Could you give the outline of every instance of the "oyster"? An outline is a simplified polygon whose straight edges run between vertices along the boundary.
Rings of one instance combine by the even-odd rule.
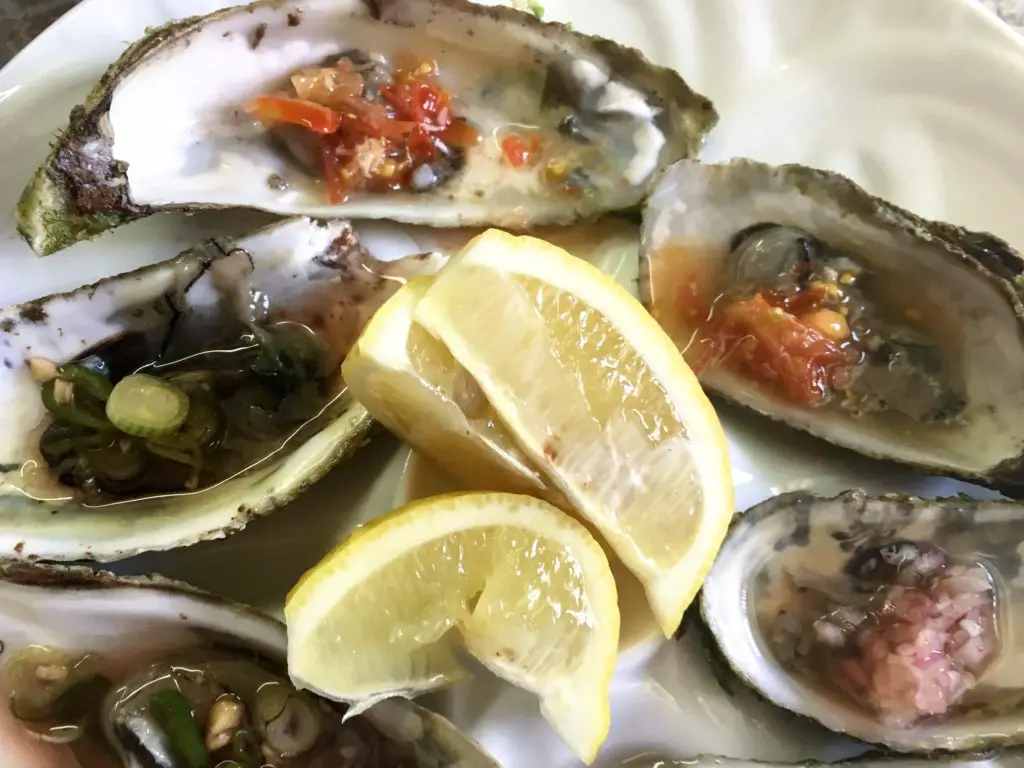
[[[921,218],[875,197],[840,175],[795,165],[773,167],[744,159],[717,166],[682,161],[665,173],[644,212],[641,292],[646,306],[676,341],[708,390],[848,449],[1000,488],[1010,488],[1024,481],[1024,389],[1024,307],[1021,296],[1022,256],[996,237]]]
[[[125,768],[250,768],[258,766],[277,768],[430,768],[496,768],[496,762],[443,718],[403,699],[388,700],[343,723],[344,708],[293,688],[283,667],[286,635],[283,625],[252,610],[160,578],[124,578],[80,568],[7,565],[0,568],[0,625],[2,688],[11,709],[0,717],[0,748],[6,768],[55,767]]]
[[[856,490],[832,499],[818,498],[804,492],[776,496],[737,518],[703,587],[701,611],[723,654],[738,675],[770,701],[838,731],[900,751],[964,750],[1024,742],[1024,605],[1021,552],[1024,541],[1024,507],[1014,502],[957,498],[930,500],[894,495],[871,498]]]
[[[52,152],[25,191],[18,209],[19,231],[41,255],[160,210],[246,206],[286,215],[380,218],[438,226],[487,225],[518,227],[562,223],[640,204],[656,171],[679,158],[693,156],[717,118],[713,106],[670,69],[653,66],[638,52],[505,7],[484,7],[461,0],[265,0],[167,24],[134,44],[113,64],[58,138]]]
[[[366,252],[349,223],[296,219],[279,223],[230,243],[214,241],[164,262],[72,291],[0,311],[0,522],[0,548],[26,558],[115,560],[141,551],[185,545],[240,529],[252,518],[282,506],[366,441],[371,424],[369,414],[348,395],[339,373],[341,360],[373,312],[405,278],[435,270],[444,259],[436,254],[380,262]]]
[[[789,763],[706,755],[677,760],[654,758],[647,760],[645,756],[628,760],[629,768],[783,768],[788,765],[797,768],[810,768],[814,766],[832,766],[836,768],[966,768],[1017,768],[1024,764],[1024,751],[1018,750],[960,754],[895,757],[882,755],[868,756],[836,762],[805,761],[797,763]]]

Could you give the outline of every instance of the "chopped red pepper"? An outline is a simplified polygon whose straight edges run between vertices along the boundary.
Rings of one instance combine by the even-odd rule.
[[[398,118],[440,130],[446,127],[451,120],[447,95],[437,86],[426,82],[411,81],[382,86],[381,96],[394,107]]]
[[[530,134],[526,135],[514,133],[506,136],[501,142],[502,150],[508,162],[514,167],[519,168],[531,162],[539,152],[541,148],[541,137],[537,134]]]
[[[406,189],[418,165],[435,161],[444,146],[464,148],[479,140],[479,134],[464,120],[453,116],[450,105],[451,97],[436,80],[436,64],[410,59],[409,66],[394,71],[394,83],[380,87],[380,99],[364,97],[365,80],[345,60],[335,66],[303,70],[291,79],[300,97],[277,95],[258,98],[246,105],[247,110],[267,125],[291,124],[304,126],[319,135],[315,148],[320,154],[328,197],[333,204],[344,201],[351,189],[360,188],[375,192]]]
[[[286,97],[257,97],[246,105],[247,111],[265,124],[272,125],[284,123],[304,126],[317,133],[326,135],[337,131],[341,122],[341,115],[333,110],[310,101]]]
[[[458,118],[451,121],[447,128],[446,128],[437,135],[441,140],[450,146],[465,149],[478,142],[480,138],[479,134],[468,122],[463,119]]]

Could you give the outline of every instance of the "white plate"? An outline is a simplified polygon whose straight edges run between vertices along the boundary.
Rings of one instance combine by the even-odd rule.
[[[694,87],[713,98],[723,118],[707,144],[705,160],[745,155],[772,162],[798,162],[841,170],[877,193],[920,213],[999,234],[1018,247],[1024,246],[1024,218],[1018,215],[1024,195],[1024,145],[1018,140],[1024,112],[1024,44],[992,15],[966,0],[545,0],[548,16],[641,48],[654,60],[677,67]],[[50,136],[109,63],[148,26],[218,8],[218,0],[86,0],[31,45],[0,74],[0,166],[4,174],[0,200],[0,306],[35,297],[168,257],[208,235],[243,225],[237,215],[158,216],[39,262],[16,235],[11,213],[24,182],[44,154]],[[692,633],[681,643],[649,643],[625,654],[614,682],[612,731],[596,765],[613,766],[642,751],[678,758],[709,751],[774,760],[835,756],[846,748],[841,741],[782,713],[729,697],[719,688]],[[354,525],[390,509],[401,495],[405,451],[384,437],[287,508],[227,540],[121,562],[120,572],[159,571],[278,613],[288,587]],[[725,407],[720,412],[732,448],[738,507],[747,507],[775,493],[799,488],[829,493],[852,486],[933,494],[984,491],[950,481],[929,479],[844,452]],[[579,765],[542,721],[533,700],[482,673],[476,680],[437,698],[435,704],[511,768],[564,768]]]

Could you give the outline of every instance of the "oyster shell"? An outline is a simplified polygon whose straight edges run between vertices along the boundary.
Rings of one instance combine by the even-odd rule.
[[[1024,742],[1024,664],[1021,551],[1024,540],[1024,507],[1014,502],[958,498],[931,500],[895,495],[871,498],[856,490],[831,498],[818,498],[804,492],[776,496],[737,518],[702,589],[701,612],[725,657],[738,675],[770,701],[837,731],[899,751],[966,750]]]
[[[81,568],[8,564],[0,567],[0,656],[4,693],[13,708],[0,717],[0,752],[9,768],[86,765],[90,767],[191,764],[151,760],[170,744],[181,745],[181,738],[171,739],[153,712],[155,691],[180,691],[192,705],[203,730],[212,768],[228,730],[240,741],[239,732],[280,754],[282,742],[294,748],[286,763],[263,751],[259,764],[333,768],[378,764],[371,755],[400,754],[402,767],[496,768],[496,764],[482,749],[443,718],[401,698],[382,702],[342,725],[343,707],[291,689],[284,668],[286,633],[283,625],[254,611],[160,577],[125,578]],[[273,703],[282,698],[291,728],[277,729]],[[111,756],[100,733],[115,745],[124,762]]]
[[[831,766],[839,768],[934,768],[941,766],[948,768],[1017,768],[1024,764],[1024,750],[1009,750],[978,753],[933,755],[918,757],[866,756],[849,760],[828,762],[808,761],[789,763],[706,755],[677,760],[656,758],[646,759],[631,759],[628,763],[631,768],[783,768],[789,766],[804,768]]]
[[[50,155],[24,192],[17,215],[20,232],[36,251],[44,255],[156,211],[245,206],[286,215],[380,218],[437,226],[486,225],[517,227],[564,223],[640,203],[655,172],[677,158],[693,156],[718,118],[709,100],[693,92],[674,71],[652,65],[639,52],[506,7],[486,7],[459,0],[264,0],[168,24],[135,43],[111,67],[59,136]],[[277,91],[299,70],[346,57],[358,68],[380,56],[393,61],[406,54],[437,62],[440,83],[454,96],[453,109],[484,138],[468,148],[455,166],[421,192],[355,193],[341,205],[326,204],[322,186],[295,160],[310,153],[284,151],[242,108],[247,100]],[[521,129],[537,132],[555,162],[516,169],[503,159],[502,132]],[[553,168],[560,183],[548,183]]]
[[[287,220],[230,243],[211,242],[168,261],[104,280],[96,284],[0,311],[0,550],[22,558],[116,560],[142,551],[165,549],[221,536],[244,527],[249,520],[285,504],[366,441],[372,421],[366,411],[347,395],[337,372],[347,350],[373,312],[406,277],[435,270],[443,260],[439,254],[378,262],[361,247],[353,228],[343,221]],[[251,318],[241,317],[258,310],[279,325],[313,329],[324,344],[326,402],[318,413],[293,432],[281,433],[247,464],[207,486],[185,486],[198,492],[163,494],[149,492],[124,504],[133,494],[93,500],[74,487],[41,454],[43,428],[54,423],[43,404],[34,371],[105,350],[102,360],[129,373],[154,360],[188,360],[191,354],[237,342]]]
[[[680,346],[705,387],[733,401],[849,449],[910,465],[927,472],[951,475],[1004,489],[1024,482],[1024,389],[1024,307],[1021,290],[1024,259],[999,238],[920,218],[871,195],[841,175],[795,165],[771,166],[744,159],[715,166],[682,161],[665,173],[647,205],[644,218],[641,294],[647,307]]]

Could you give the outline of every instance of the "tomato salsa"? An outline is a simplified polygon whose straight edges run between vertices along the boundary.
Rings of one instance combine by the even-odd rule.
[[[478,132],[466,120],[454,114],[451,96],[440,83],[435,62],[412,60],[389,71],[383,63],[355,51],[353,55],[344,55],[335,63],[299,71],[291,78],[289,91],[260,96],[248,102],[245,109],[261,123],[271,129],[291,128],[301,130],[302,136],[291,135],[308,146],[303,156],[316,158],[330,204],[343,203],[353,191],[424,191],[445,182],[462,164],[464,151],[480,140]]]
[[[703,339],[695,367],[705,367],[713,360],[724,364],[771,387],[777,394],[795,402],[814,405],[823,402],[850,381],[852,370],[861,357],[842,313],[824,306],[822,289],[816,289],[787,296],[770,290],[759,291],[746,298],[725,296],[702,314],[710,318],[701,332]]]

